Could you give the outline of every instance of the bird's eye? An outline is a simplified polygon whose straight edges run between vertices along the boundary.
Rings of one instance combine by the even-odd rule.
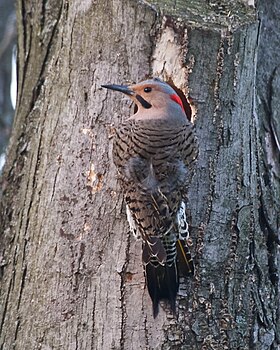
[[[144,92],[148,93],[152,91],[152,88],[150,87],[145,87],[144,90]]]

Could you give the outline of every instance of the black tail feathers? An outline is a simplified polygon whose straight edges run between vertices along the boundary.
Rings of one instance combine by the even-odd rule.
[[[166,300],[170,305],[171,309],[175,314],[176,310],[176,304],[175,304],[177,292],[178,292],[179,282],[176,263],[169,266],[167,264],[163,266],[159,264],[155,265],[149,262],[145,267],[146,273],[146,278],[148,290],[150,296],[152,300],[153,306],[153,315],[155,319],[158,315],[159,309],[159,301]]]

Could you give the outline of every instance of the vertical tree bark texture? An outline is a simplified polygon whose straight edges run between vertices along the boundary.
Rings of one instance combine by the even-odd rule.
[[[264,194],[264,185],[270,170],[265,168],[266,156],[261,147],[262,113],[256,113],[255,88],[259,26],[253,9],[234,2],[218,6],[198,0],[186,5],[184,0],[175,5],[169,1],[150,4],[130,0],[96,1],[18,0],[19,50],[19,81],[17,113],[2,182],[0,268],[0,349],[208,349],[277,349],[277,336],[279,301],[277,267],[279,253],[276,248],[274,227],[265,217],[266,210],[277,213],[276,203]],[[127,99],[100,88],[100,84],[136,81],[155,75],[174,82],[188,97],[196,114],[193,119],[200,145],[200,151],[195,174],[189,186],[188,210],[196,271],[195,278],[182,279],[178,299],[178,317],[173,317],[164,306],[154,321],[141,265],[141,243],[134,240],[128,233],[123,202],[111,156],[114,127],[127,117],[132,109]],[[273,178],[273,187],[279,191],[279,182]]]

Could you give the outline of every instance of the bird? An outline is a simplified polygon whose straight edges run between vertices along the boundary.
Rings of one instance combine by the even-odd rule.
[[[189,232],[186,214],[186,186],[192,166],[198,155],[198,144],[193,125],[188,119],[181,99],[171,86],[158,78],[151,78],[136,84],[128,85],[107,84],[101,87],[120,92],[128,96],[136,104],[136,111],[117,127],[113,143],[113,161],[117,169],[122,189],[124,193],[127,217],[131,232],[142,239],[142,258],[147,287],[153,306],[153,315],[155,319],[159,312],[159,301],[166,301],[175,315],[176,311],[176,298],[179,287],[179,271],[184,275],[193,275],[194,267],[187,241],[189,237]]]

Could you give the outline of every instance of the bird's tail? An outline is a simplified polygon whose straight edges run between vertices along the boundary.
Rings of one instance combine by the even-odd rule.
[[[171,309],[175,314],[176,308],[175,303],[179,285],[176,262],[174,262],[171,266],[158,264],[154,264],[151,262],[144,266],[145,267],[147,286],[149,294],[152,300],[153,306],[153,315],[155,319],[158,314],[159,310],[159,301],[166,300],[170,305]]]

